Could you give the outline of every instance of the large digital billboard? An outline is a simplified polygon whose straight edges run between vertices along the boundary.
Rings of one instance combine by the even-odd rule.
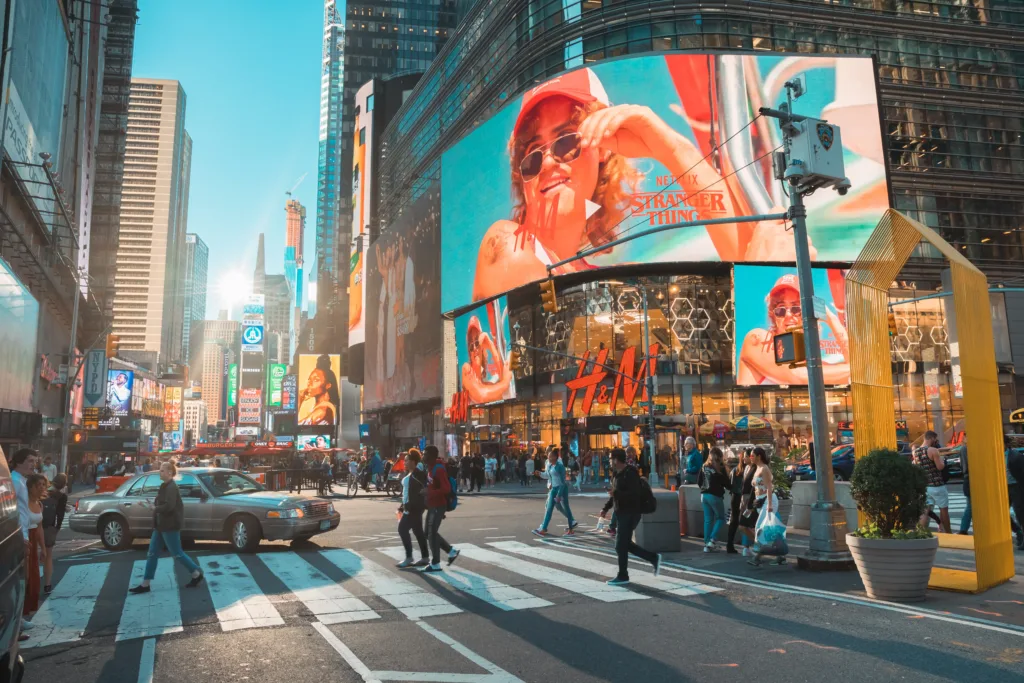
[[[296,397],[297,395],[297,376],[293,374],[287,374],[282,381],[282,391],[281,408],[285,411],[295,411],[297,407]]]
[[[499,297],[457,318],[455,324],[458,377],[458,390],[466,394],[468,404],[484,404],[516,398],[515,383],[510,363],[510,331],[506,298]]]
[[[262,406],[260,389],[243,388],[239,390],[237,423],[242,424],[259,425],[261,421],[261,410]]]
[[[32,391],[34,386],[38,358],[36,354],[37,334],[39,323],[39,304],[29,291],[7,266],[5,261],[0,258],[0,408],[32,413]]]
[[[106,404],[112,415],[121,417],[128,415],[131,407],[131,400],[134,381],[134,371],[110,369],[108,373],[106,397]]]
[[[283,383],[286,373],[287,365],[274,363],[267,366],[267,380],[266,395],[267,405],[273,407],[280,407],[282,404],[283,390]]]
[[[181,418],[181,408],[183,391],[182,387],[167,387],[165,391],[164,406],[164,415],[163,420],[165,428],[173,428],[179,425]]]
[[[237,396],[239,385],[239,369],[238,364],[233,363],[228,366],[227,385],[227,406],[232,407],[237,406]]]
[[[847,175],[853,184],[847,196],[822,190],[807,198],[808,226],[815,260],[841,263],[854,260],[889,202],[872,59],[858,57],[703,54],[688,53],[615,59],[556,76],[526,92],[448,150],[442,157],[442,311],[454,312],[548,276],[546,266],[644,229],[676,223],[780,212],[789,205],[782,186],[772,178],[771,153],[782,145],[778,123],[750,112],[785,102],[784,81],[802,75],[808,92],[794,103],[795,112],[841,124]],[[639,263],[689,261],[794,263],[794,239],[782,220],[675,229],[615,246],[557,269],[554,275]]]
[[[372,79],[360,87],[355,94],[355,122],[353,146],[352,193],[352,242],[350,255],[349,310],[349,346],[364,343],[366,298],[365,283],[366,278],[365,261],[370,228],[374,179],[373,156],[373,133],[374,83]]]
[[[324,354],[318,355],[307,354],[299,356],[297,381],[300,388],[297,397],[297,416],[298,424],[304,426],[333,426],[337,424],[337,417],[340,406],[340,390],[339,386],[340,366],[340,355],[332,354]]]
[[[368,254],[367,331],[364,362],[364,410],[441,397],[441,322],[440,313],[439,194],[435,186],[421,195],[403,215],[371,245]]]
[[[807,385],[806,367],[791,368],[787,365],[775,365],[774,337],[793,328],[802,328],[803,318],[799,284],[795,268],[764,266],[735,266],[734,273],[735,329],[736,349],[735,368],[737,384],[746,386],[761,385]],[[849,344],[846,328],[844,271],[836,269],[812,269],[812,276],[815,294],[824,380],[827,385],[845,385],[850,383]]]

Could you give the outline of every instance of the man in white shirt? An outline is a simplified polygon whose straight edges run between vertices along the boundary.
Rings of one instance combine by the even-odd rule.
[[[53,464],[51,456],[45,456],[44,463],[41,469],[42,474],[46,477],[49,482],[53,481],[57,474],[57,466]]]
[[[23,448],[14,453],[10,461],[12,472],[12,479],[16,495],[19,518],[26,554],[29,552],[29,518],[30,513],[26,477],[34,472],[37,459],[37,452],[29,448]],[[32,623],[26,619],[22,619],[22,628],[26,630],[32,628]]]

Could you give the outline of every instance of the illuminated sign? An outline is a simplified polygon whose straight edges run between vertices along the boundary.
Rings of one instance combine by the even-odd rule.
[[[106,403],[112,415],[122,417],[127,416],[131,407],[131,402],[134,380],[134,371],[110,369],[107,375],[107,388]]]
[[[237,405],[238,380],[238,364],[230,364],[228,370],[227,393],[227,404],[229,407],[233,407]]]
[[[244,388],[239,391],[238,406],[238,424],[252,424],[259,425],[260,421],[262,404],[261,403],[261,395],[262,393],[260,389],[248,389]]]
[[[268,366],[267,379],[267,406],[278,407],[282,406],[283,382],[285,377],[287,365],[283,364],[271,364]]]
[[[600,349],[588,374],[590,351],[586,351],[582,359],[578,360],[578,371],[576,377],[565,384],[568,393],[567,414],[571,414],[574,406],[578,391],[584,390],[584,394],[581,409],[584,415],[589,415],[595,401],[600,404],[608,404],[611,412],[615,412],[620,394],[627,404],[632,407],[638,390],[642,389],[642,401],[649,401],[646,385],[646,378],[653,375],[654,364],[652,359],[657,357],[659,345],[655,343],[651,345],[647,358],[642,361],[636,375],[633,374],[636,351],[636,347],[629,347],[623,351],[610,396],[608,392],[608,385],[602,383],[611,372],[606,365],[609,353],[609,349]]]

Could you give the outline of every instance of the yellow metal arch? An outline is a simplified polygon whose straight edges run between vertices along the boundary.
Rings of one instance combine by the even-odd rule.
[[[940,251],[949,262],[952,279],[952,298],[956,313],[964,400],[965,428],[969,438],[972,503],[976,572],[934,568],[929,586],[934,588],[980,592],[1014,577],[1013,549],[1011,544],[1001,416],[987,280],[984,274],[932,229],[890,208],[883,216],[847,276],[846,295],[848,334],[857,342],[850,347],[851,379],[856,457],[878,448],[896,448],[895,418],[887,312],[889,288],[922,239]],[[962,539],[949,539],[942,533],[940,543],[947,547],[963,547]]]

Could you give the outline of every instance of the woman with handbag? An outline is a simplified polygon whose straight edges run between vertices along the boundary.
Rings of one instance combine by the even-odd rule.
[[[402,479],[402,503],[399,509],[399,520],[398,531],[404,547],[406,558],[396,566],[399,568],[422,567],[429,564],[429,555],[423,523],[423,516],[425,509],[425,488],[427,484],[427,474],[421,463],[421,456],[418,449],[411,448],[405,458],[405,471],[409,473]],[[410,532],[415,536],[420,549],[421,559],[414,562],[412,542]]]

